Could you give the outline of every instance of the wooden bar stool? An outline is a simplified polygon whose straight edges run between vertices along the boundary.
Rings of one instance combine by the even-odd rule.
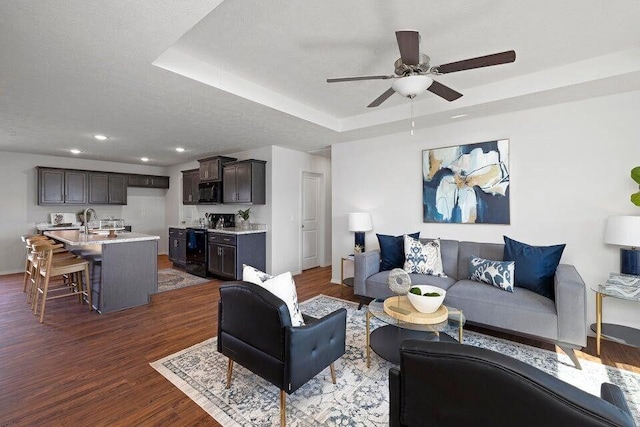
[[[58,260],[54,260],[52,245],[38,246],[37,244],[34,248],[38,254],[38,271],[34,301],[34,314],[38,314],[38,302],[40,294],[42,294],[42,300],[40,308],[40,323],[43,323],[46,303],[48,300],[71,296],[78,296],[81,304],[83,303],[83,297],[86,297],[89,305],[89,310],[92,311],[92,301],[88,261],[80,258],[67,258]],[[68,275],[69,279],[69,283],[50,287],[52,277]],[[54,295],[49,295],[50,292],[54,292]],[[84,272],[84,278],[81,276]]]
[[[25,287],[24,291],[27,292],[27,303],[30,304],[33,310],[33,297],[37,288],[36,283],[38,276],[38,270],[39,266],[38,257],[38,252],[34,249],[39,246],[41,251],[46,246],[51,246],[53,259],[58,260],[72,258],[76,256],[65,250],[63,245],[47,238],[44,239],[36,239],[31,246],[31,251],[27,257],[27,269],[25,272]],[[69,278],[65,276],[63,279],[67,282]],[[32,239],[27,239],[27,243],[31,243]]]
[[[23,292],[26,292],[31,274],[32,267],[34,256],[32,248],[32,245],[38,241],[44,241],[49,240],[47,236],[41,235],[22,235],[21,238],[26,246],[26,256],[24,276],[24,281]]]

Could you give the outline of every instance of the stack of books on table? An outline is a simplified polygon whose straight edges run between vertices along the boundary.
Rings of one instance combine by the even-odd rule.
[[[611,272],[609,278],[604,285],[606,291],[614,292],[626,298],[636,298],[640,299],[640,276],[620,274]]]

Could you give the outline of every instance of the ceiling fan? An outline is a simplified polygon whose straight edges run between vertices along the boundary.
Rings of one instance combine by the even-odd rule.
[[[429,75],[439,75],[478,68],[514,62],[516,57],[515,51],[512,50],[435,66],[431,66],[429,57],[419,52],[420,35],[418,31],[404,30],[395,32],[401,57],[394,62],[395,75],[382,75],[336,78],[327,79],[328,83],[365,80],[394,79],[391,87],[367,106],[376,108],[396,92],[403,96],[413,99],[426,90],[449,101],[453,101],[460,98],[462,94],[432,79]]]

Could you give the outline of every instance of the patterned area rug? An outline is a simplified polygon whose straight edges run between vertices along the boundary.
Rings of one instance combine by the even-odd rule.
[[[346,354],[336,362],[337,384],[332,385],[328,368],[291,395],[287,395],[287,426],[388,426],[388,370],[392,365],[372,352],[371,369],[366,368],[365,353],[365,310],[358,311],[355,303],[321,295],[300,304],[301,311],[318,318],[341,307],[347,308],[347,331]],[[152,363],[152,366],[224,426],[279,426],[279,390],[236,363],[234,367],[232,387],[226,390],[227,358],[218,353],[216,347],[216,337]],[[583,370],[576,370],[567,356],[465,330],[463,343],[494,350],[524,361],[584,390],[599,397],[601,382],[612,382],[622,387],[636,421],[640,423],[640,375],[587,361],[581,360]],[[382,324],[376,319],[371,319],[373,329]]]
[[[175,269],[163,269],[158,271],[158,292],[163,292],[208,282],[209,280]]]

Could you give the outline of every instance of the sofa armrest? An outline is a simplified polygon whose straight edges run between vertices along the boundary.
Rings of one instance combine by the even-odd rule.
[[[401,379],[400,370],[396,367],[389,368],[389,427],[400,427],[400,401]]]
[[[366,296],[368,295],[365,282],[368,277],[379,272],[380,266],[380,252],[377,250],[354,254],[354,295]]]
[[[555,292],[555,301],[558,319],[558,341],[572,345],[582,347],[586,346],[587,342],[587,338],[586,289],[586,285],[574,266],[566,264],[560,264],[557,269],[554,280]]]

